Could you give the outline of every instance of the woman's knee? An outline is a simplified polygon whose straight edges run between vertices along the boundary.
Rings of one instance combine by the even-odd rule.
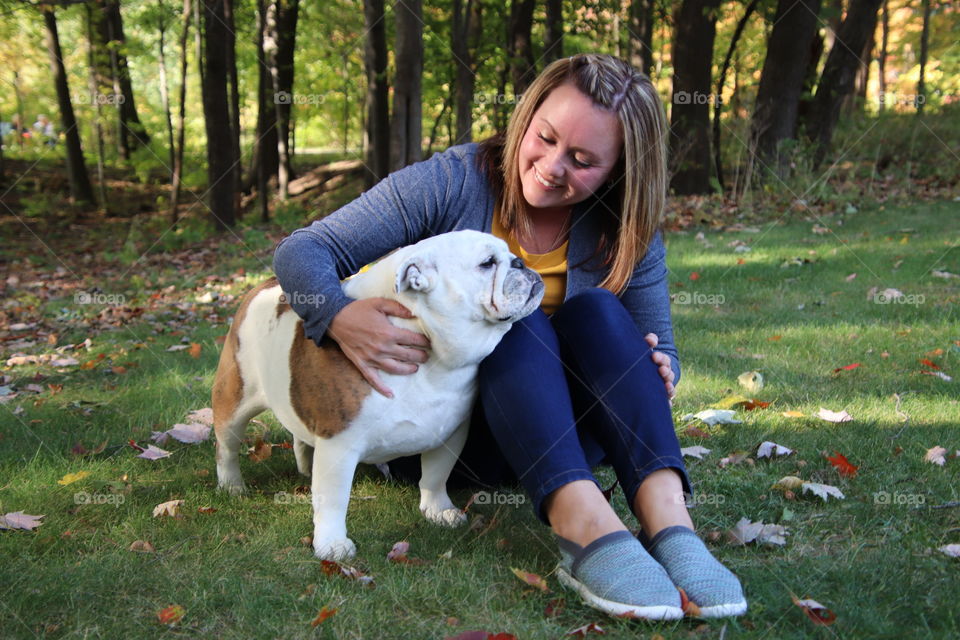
[[[491,354],[480,363],[480,375],[483,376],[490,371],[513,366],[520,362],[531,360],[535,361],[540,357],[547,356],[555,359],[559,353],[558,339],[548,317],[539,309],[525,318],[514,323]]]
[[[553,316],[554,323],[568,328],[582,326],[592,331],[619,326],[624,323],[631,324],[631,318],[619,298],[607,289],[599,288],[590,288],[575,295],[566,300]]]

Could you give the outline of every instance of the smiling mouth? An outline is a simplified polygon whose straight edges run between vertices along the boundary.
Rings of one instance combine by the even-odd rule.
[[[548,181],[542,176],[538,170],[535,165],[533,167],[536,181],[542,185],[548,188],[555,189],[560,189],[563,185],[552,183]]]

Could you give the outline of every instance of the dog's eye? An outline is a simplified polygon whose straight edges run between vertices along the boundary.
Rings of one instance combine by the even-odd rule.
[[[482,269],[488,269],[493,268],[496,264],[496,260],[494,256],[490,256],[483,262],[478,266]]]

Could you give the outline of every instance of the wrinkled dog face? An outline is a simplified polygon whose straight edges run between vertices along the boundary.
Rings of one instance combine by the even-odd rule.
[[[422,293],[420,302],[437,313],[447,317],[463,317],[473,322],[508,323],[521,319],[536,309],[542,300],[544,289],[543,281],[538,274],[524,266],[521,260],[510,253],[505,242],[489,234],[473,231],[461,231],[444,235],[447,239],[441,247],[430,239],[414,245],[415,250],[403,263],[397,274],[397,291],[411,289]]]

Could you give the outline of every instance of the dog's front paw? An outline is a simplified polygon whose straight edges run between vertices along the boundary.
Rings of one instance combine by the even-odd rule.
[[[356,547],[353,541],[348,538],[325,540],[315,539],[313,544],[315,556],[319,559],[338,562],[349,559],[355,556],[356,552]]]
[[[436,524],[447,527],[459,527],[467,522],[467,516],[465,512],[457,508],[448,508],[443,510],[433,509],[428,509],[422,510],[423,515],[430,521]]]

